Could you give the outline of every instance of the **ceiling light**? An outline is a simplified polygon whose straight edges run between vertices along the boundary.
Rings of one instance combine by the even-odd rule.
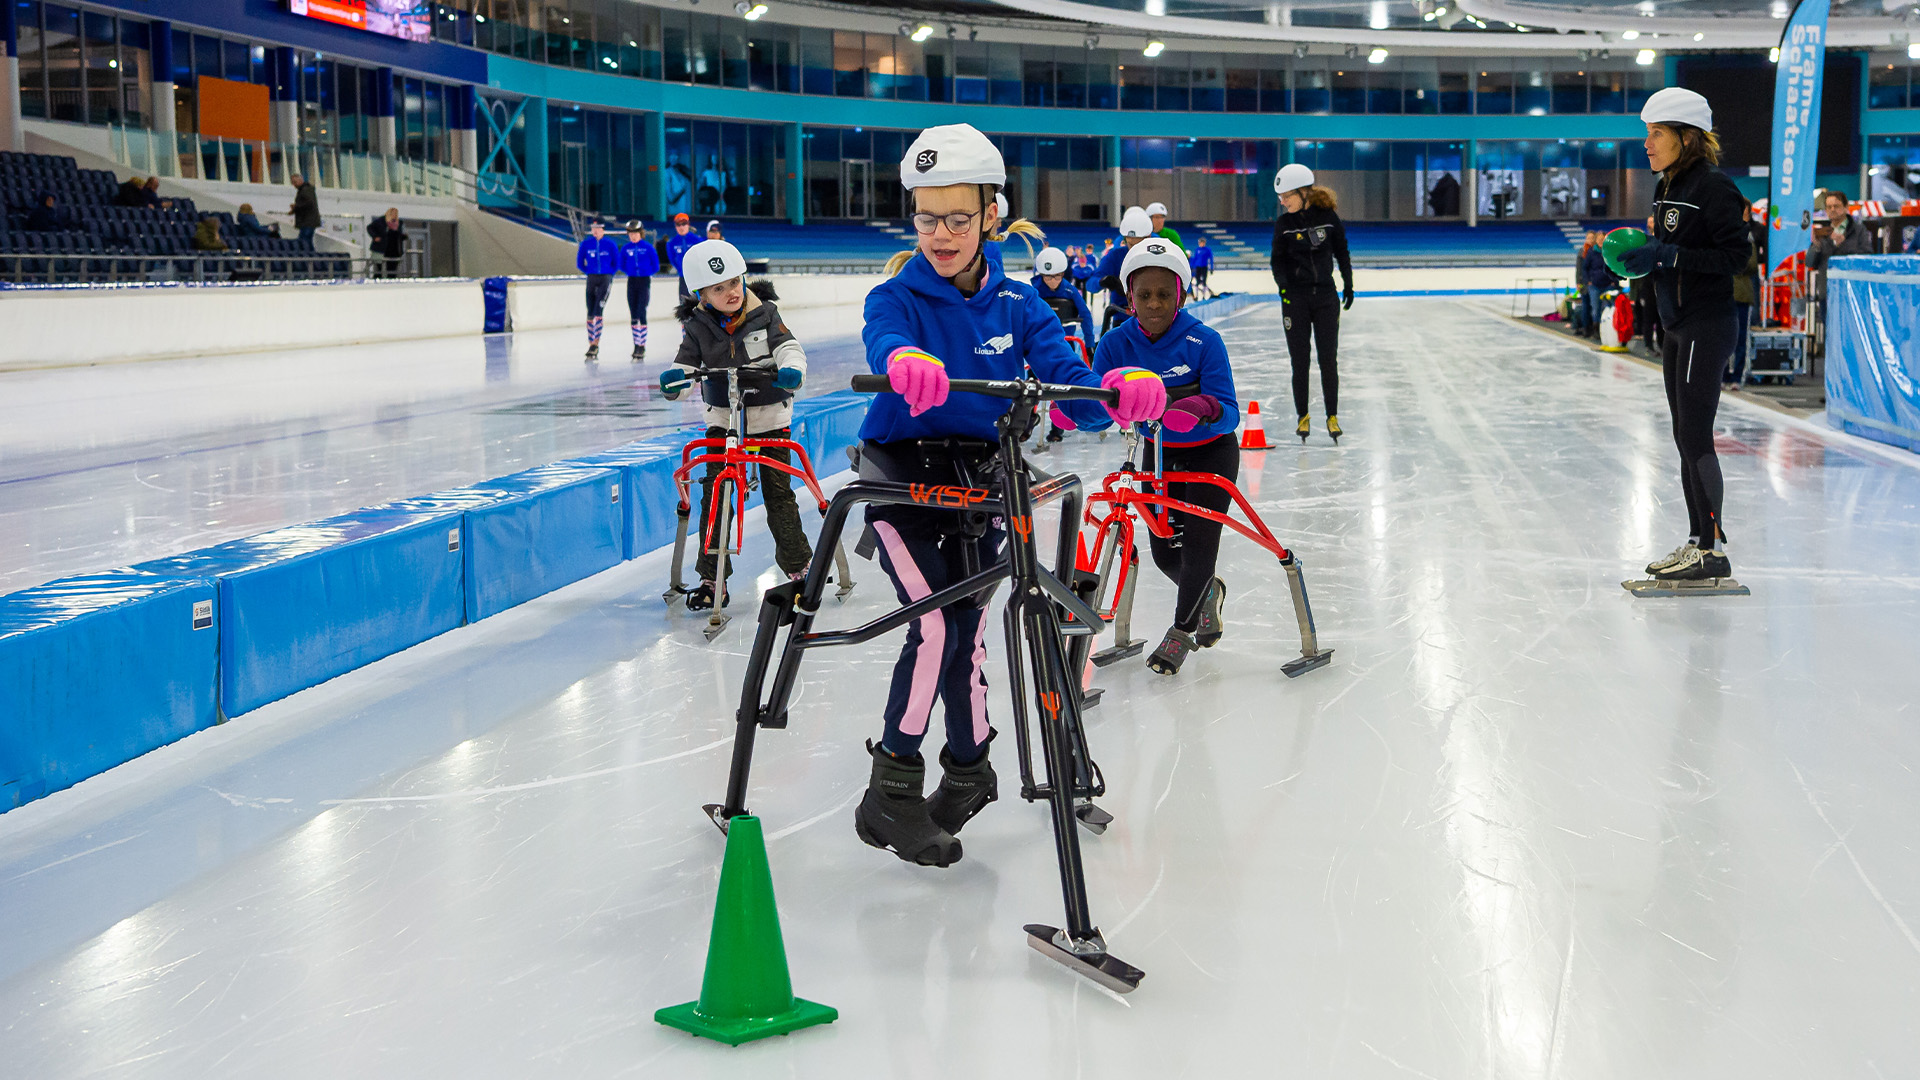
[[[1387,59],[1389,52],[1385,47],[1373,47],[1368,56],[1368,62],[1371,64],[1381,64]]]
[[[1309,54],[1309,46],[1304,43],[1299,43],[1294,46],[1293,54],[1297,58],[1306,58]]]
[[[1165,47],[1163,42],[1155,40],[1148,43],[1142,50],[1142,55],[1148,59],[1156,58],[1163,52]]]
[[[1653,64],[1655,57],[1655,52],[1651,49],[1642,49],[1636,54],[1635,61],[1637,65],[1644,66],[1649,66]]]
[[[744,14],[744,18],[749,21],[756,21],[768,12],[768,5],[764,3],[756,3]]]
[[[1390,20],[1387,0],[1371,0],[1370,6],[1369,25],[1371,29],[1387,29],[1390,25]]]
[[[1920,60],[1920,42],[1908,44],[1908,55],[1910,59]]]
[[[1697,31],[1693,38],[1694,41],[1698,42],[1704,40],[1704,33]]]
[[[1777,46],[1769,49],[1769,62],[1777,64],[1779,57],[1779,50]]]
[[[1621,33],[1621,38],[1628,41],[1637,40],[1641,34],[1636,30],[1628,30]]]
[[[1145,0],[1144,7],[1145,14],[1154,17],[1164,17],[1166,13],[1166,0]]]
[[[934,33],[934,29],[931,25],[923,24],[914,30],[910,38],[913,42],[923,42],[930,38]]]
[[[1090,34],[1085,37],[1084,42],[1085,47],[1090,50],[1096,48],[1099,43],[1099,36],[1094,34]]]

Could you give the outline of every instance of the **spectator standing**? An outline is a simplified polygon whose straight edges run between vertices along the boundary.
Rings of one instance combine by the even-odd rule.
[[[317,197],[317,190],[298,173],[290,177],[295,193],[290,209],[299,238],[304,243],[310,246],[314,235],[322,223]]]
[[[682,264],[686,251],[701,241],[701,237],[693,233],[690,222],[690,217],[685,213],[677,213],[672,219],[674,234],[665,240],[665,254],[676,275],[681,277],[678,284],[679,296],[683,299],[690,295],[684,279]]]
[[[1208,276],[1213,266],[1214,255],[1204,236],[1197,239],[1197,247],[1189,259],[1195,293],[1205,290],[1211,295],[1207,285]]]
[[[1813,242],[1807,251],[1806,265],[1809,271],[1823,269],[1832,257],[1872,253],[1871,241],[1864,228],[1849,214],[1846,193],[1836,190],[1828,190],[1823,197],[1822,204],[1827,216],[1826,226],[1815,225]]]
[[[638,363],[644,360],[648,338],[647,311],[650,301],[651,279],[660,271],[660,261],[652,245],[647,243],[643,222],[637,218],[626,224],[627,242],[619,249],[619,269],[627,278],[627,303],[629,308],[633,347],[632,361]]]
[[[1184,242],[1180,233],[1167,225],[1168,211],[1164,203],[1152,202],[1146,208],[1154,235],[1169,240],[1184,252]]]
[[[1576,254],[1574,282],[1575,289],[1574,300],[1571,309],[1571,327],[1576,334],[1586,337],[1588,327],[1592,322],[1587,286],[1588,280],[1587,269],[1589,256],[1596,247],[1596,232],[1588,231],[1585,235],[1583,244]]]
[[[588,236],[582,239],[577,250],[576,261],[577,270],[586,275],[586,297],[589,346],[584,357],[587,362],[597,361],[603,325],[603,313],[610,292],[612,279],[619,266],[620,244],[605,234],[604,223],[597,219],[591,223]]]
[[[708,221],[705,230],[705,238],[709,240],[720,240],[724,239],[721,223],[718,219]]]
[[[1591,242],[1583,259],[1587,307],[1589,319],[1585,334],[1595,340],[1601,340],[1601,322],[1608,317],[1608,307],[1604,295],[1619,288],[1619,279],[1606,264],[1600,243],[1600,233],[1589,233]]]
[[[398,277],[401,259],[405,249],[405,231],[397,208],[389,208],[382,217],[373,219],[368,228],[370,256],[377,256],[380,262],[373,267],[373,276]]]
[[[1747,343],[1754,309],[1758,299],[1758,271],[1760,263],[1760,252],[1753,239],[1753,207],[1749,204],[1742,209],[1743,220],[1747,223],[1749,255],[1745,270],[1734,277],[1733,296],[1736,312],[1736,343],[1724,382],[1736,387],[1743,385],[1748,357]]]

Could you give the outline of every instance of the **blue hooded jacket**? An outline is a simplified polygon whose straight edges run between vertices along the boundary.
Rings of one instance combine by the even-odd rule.
[[[650,278],[659,272],[660,266],[658,256],[652,244],[644,241],[624,243],[620,248],[618,255],[618,267],[620,272],[630,277]]]
[[[1097,376],[1122,367],[1139,367],[1158,374],[1167,387],[1170,403],[1185,395],[1183,390],[1213,395],[1220,403],[1223,414],[1219,420],[1184,433],[1163,432],[1164,446],[1194,446],[1237,431],[1240,415],[1230,362],[1220,335],[1183,309],[1158,341],[1149,341],[1136,319],[1115,327],[1099,340],[1092,367]]]
[[[979,291],[970,299],[932,269],[924,257],[916,253],[899,274],[872,289],[866,298],[863,337],[871,372],[886,373],[891,357],[903,350],[922,351],[943,362],[948,376],[954,379],[1018,379],[1030,369],[1045,382],[1098,387],[1101,379],[1076,358],[1065,342],[1056,315],[1027,284],[1008,279],[989,262]],[[861,439],[879,441],[955,436],[997,441],[994,423],[1008,409],[1006,400],[954,392],[945,403],[914,418],[900,394],[876,394],[860,431]],[[1101,430],[1112,422],[1105,406],[1097,402],[1063,402],[1060,407],[1083,430]]]
[[[1070,278],[1063,275],[1059,288],[1048,288],[1042,275],[1036,273],[1031,279],[1030,284],[1043,301],[1055,298],[1070,300],[1076,307],[1081,326],[1080,336],[1085,340],[1090,340],[1097,331],[1097,327],[1092,318],[1089,308],[1079,290],[1072,285]]]
[[[580,272],[591,275],[611,275],[616,273],[619,260],[620,241],[610,236],[603,236],[597,240],[589,234],[580,241],[576,257],[576,267]]]
[[[1089,278],[1092,284],[1098,287],[1108,277],[1118,280],[1126,256],[1130,248],[1121,242],[1106,252]],[[1123,309],[1127,308],[1128,300],[1123,290],[1108,289],[1109,305]]]
[[[676,274],[682,273],[682,261],[687,250],[706,239],[703,234],[691,230],[683,236],[677,233],[668,236],[665,243],[666,252]]]

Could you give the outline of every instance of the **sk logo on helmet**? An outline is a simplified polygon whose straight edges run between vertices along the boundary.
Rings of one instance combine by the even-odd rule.
[[[1167,247],[1163,244],[1150,244],[1147,249],[1149,254],[1158,255],[1162,255],[1167,253]]]
[[[715,273],[723,273],[725,264],[722,258],[718,257],[713,257],[708,260],[708,265],[711,271]]]
[[[937,164],[938,156],[937,150],[929,148],[920,152],[915,159],[915,167],[918,172],[925,173],[931,170]]]

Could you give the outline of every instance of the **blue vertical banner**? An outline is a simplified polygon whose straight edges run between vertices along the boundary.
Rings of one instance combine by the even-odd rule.
[[[1830,0],[1800,0],[1790,17],[1778,47],[1770,175],[1769,228],[1769,265],[1809,245],[1818,151],[1822,87]]]

